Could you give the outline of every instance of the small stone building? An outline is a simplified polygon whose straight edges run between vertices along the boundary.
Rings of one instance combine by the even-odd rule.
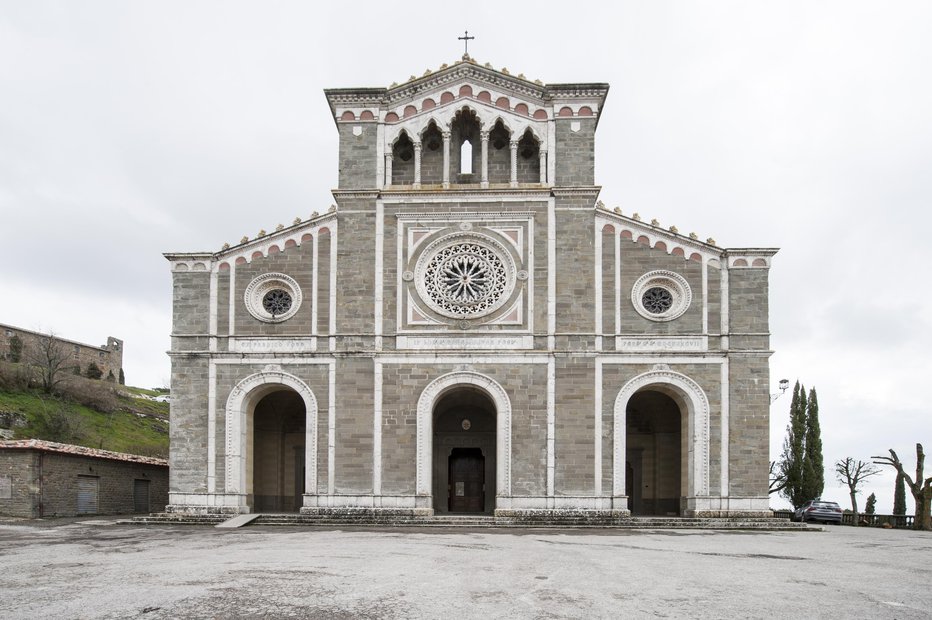
[[[163,459],[114,452],[32,439],[0,441],[0,515],[28,518],[101,514],[126,514],[160,512],[164,510],[168,499],[168,462]]]
[[[217,251],[167,254],[173,276],[171,483],[169,511],[198,513],[380,511],[424,515],[447,512],[554,515],[570,513],[715,516],[768,515],[769,373],[768,274],[775,248],[728,248],[602,205],[594,176],[595,135],[609,88],[601,83],[545,84],[464,60],[389,88],[350,88],[325,91],[339,136],[338,183],[331,208]]]
[[[13,338],[19,339],[22,349],[20,355],[23,361],[31,360],[49,338],[54,338],[55,342],[53,346],[57,347],[57,353],[62,361],[61,368],[77,369],[81,375],[86,374],[88,366],[93,362],[102,372],[102,377],[106,379],[111,372],[115,380],[119,378],[123,363],[123,341],[112,336],[107,338],[106,344],[96,346],[65,339],[55,335],[45,334],[7,325],[0,324],[0,359],[11,360],[13,356]]]

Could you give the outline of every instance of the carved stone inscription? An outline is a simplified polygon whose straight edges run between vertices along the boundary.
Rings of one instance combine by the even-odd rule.
[[[397,345],[399,349],[431,350],[435,349],[450,350],[462,349],[473,350],[487,350],[529,349],[533,348],[533,338],[529,336],[489,337],[433,337],[399,336],[397,340]]]
[[[616,340],[616,350],[621,351],[706,351],[708,347],[707,338],[703,336],[697,337],[667,337],[630,337],[618,336]]]
[[[312,352],[316,351],[316,338],[310,338],[308,339],[241,339],[231,340],[230,347],[232,351],[245,353],[258,352],[262,353],[267,352],[289,352],[293,353],[302,352]]]

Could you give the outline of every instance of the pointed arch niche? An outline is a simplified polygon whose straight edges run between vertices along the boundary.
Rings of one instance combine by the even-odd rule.
[[[468,85],[460,90],[460,100],[441,97],[439,106],[429,97],[420,111],[410,104],[403,115],[394,110],[385,116],[385,186],[432,186],[441,183],[445,189],[453,185],[477,185],[486,189],[490,184],[516,187],[520,184],[547,184],[547,119],[528,115],[527,104],[520,104],[511,109],[502,96],[493,104],[488,91],[482,90],[475,97]]]
[[[461,184],[470,184],[479,181],[477,171],[481,170],[481,148],[479,148],[481,140],[481,131],[480,124],[475,112],[469,108],[465,107],[456,113],[451,123],[452,165],[454,182]],[[467,161],[463,161],[463,155],[472,158]],[[463,147],[468,141],[468,147]]]
[[[414,144],[406,131],[403,130],[396,141],[392,145],[392,154],[390,174],[391,181],[391,185],[409,185],[414,183],[415,175]]]
[[[422,150],[421,157],[421,183],[434,185],[442,183],[444,179],[444,142],[442,134],[436,123],[432,120],[421,135]]]
[[[511,178],[512,159],[511,154],[511,132],[500,119],[495,122],[489,133],[488,162],[488,183],[493,184],[506,184],[510,182]]]
[[[543,182],[540,172],[543,164],[545,165],[541,158],[541,152],[540,143],[530,130],[526,130],[517,143],[516,174],[516,179],[519,184],[525,184]]]

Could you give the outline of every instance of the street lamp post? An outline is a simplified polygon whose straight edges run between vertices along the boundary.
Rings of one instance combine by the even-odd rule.
[[[781,379],[778,383],[779,388],[779,392],[774,394],[770,394],[770,402],[772,403],[776,401],[788,388],[789,382],[787,379]]]

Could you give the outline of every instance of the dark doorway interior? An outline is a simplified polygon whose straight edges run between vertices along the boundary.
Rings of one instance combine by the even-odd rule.
[[[253,512],[297,512],[303,504],[305,424],[306,413],[304,403],[300,395],[293,391],[285,390],[267,395],[256,405],[253,425],[252,466]]]
[[[449,390],[434,407],[432,489],[434,510],[439,513],[454,512],[492,513],[495,509],[496,487],[496,417],[495,406],[487,394],[470,386]]]
[[[483,512],[485,504],[485,459],[480,448],[454,448],[449,458],[449,473],[448,508],[450,512]]]
[[[673,516],[680,514],[683,494],[683,482],[686,478],[682,441],[685,434],[682,427],[685,420],[678,405],[670,396],[658,391],[644,390],[633,395],[627,406],[626,425],[627,448],[626,459],[626,490],[629,500],[629,508],[634,515],[650,515]]]

